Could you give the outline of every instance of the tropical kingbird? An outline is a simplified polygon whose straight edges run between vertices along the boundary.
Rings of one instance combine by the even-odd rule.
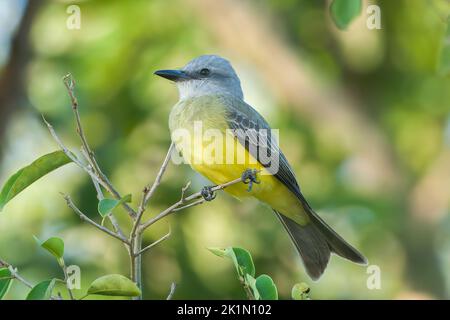
[[[238,178],[244,174],[243,179],[252,184],[248,187],[241,183],[232,185],[225,190],[237,198],[254,197],[271,207],[285,227],[300,255],[308,275],[315,280],[322,275],[328,263],[331,252],[359,264],[367,264],[366,258],[341,237],[316,214],[302,194],[293,170],[287,160],[270,134],[271,128],[262,116],[244,101],[240,81],[230,63],[225,59],[215,55],[203,55],[192,60],[184,68],[173,70],[158,70],[155,74],[175,82],[179,91],[179,100],[170,113],[169,125],[173,140],[177,148],[192,168],[216,184],[222,184]],[[203,130],[212,132],[207,139],[198,139],[196,135],[199,124]],[[211,135],[219,139],[223,143],[211,150]],[[206,159],[206,150],[211,151],[212,159]],[[264,154],[270,159],[270,163],[261,160]],[[231,137],[232,144],[223,142]],[[270,132],[264,136],[260,135],[261,131]],[[245,157],[239,158],[239,153]]]

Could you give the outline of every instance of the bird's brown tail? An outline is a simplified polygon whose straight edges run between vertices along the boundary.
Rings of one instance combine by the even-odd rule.
[[[313,280],[318,280],[325,270],[329,260],[331,251],[342,257],[359,264],[367,264],[366,258],[359,252],[349,244],[341,237],[316,214],[310,214],[311,222],[305,226],[301,226],[289,218],[275,211],[277,215],[289,234],[297,249],[302,259],[305,268],[308,274]]]

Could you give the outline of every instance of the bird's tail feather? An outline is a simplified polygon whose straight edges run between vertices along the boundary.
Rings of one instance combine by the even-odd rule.
[[[358,264],[365,265],[368,263],[367,258],[346,241],[337,233],[323,220],[316,213],[311,210],[312,214],[309,215],[313,223],[326,239],[331,249],[331,251],[344,258]]]
[[[367,262],[365,257],[343,239],[333,230],[319,217],[315,213],[311,217],[311,223],[304,226],[298,224],[289,218],[275,211],[277,215],[289,234],[297,249],[301,257],[307,273],[314,280],[318,280],[325,270],[329,260],[331,251],[342,257],[359,264],[366,264]]]
[[[323,273],[328,263],[330,256],[330,249],[326,240],[319,231],[315,228],[314,224],[310,223],[305,226],[301,226],[292,220],[276,211],[275,212],[286,229],[296,247],[296,248],[300,255],[304,266],[307,273],[313,280],[317,280]]]

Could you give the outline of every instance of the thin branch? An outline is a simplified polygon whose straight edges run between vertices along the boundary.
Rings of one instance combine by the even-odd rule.
[[[153,224],[165,217],[176,211],[180,211],[183,206],[188,207],[193,207],[194,203],[186,205],[185,204],[190,201],[200,199],[204,200],[201,192],[197,192],[185,198],[183,194],[180,200],[161,212],[153,218],[142,224],[140,228],[142,231],[146,229]],[[211,192],[215,192],[226,188],[232,185],[243,182],[242,176],[239,178],[235,179],[226,183],[215,186],[211,188]],[[203,201],[198,201],[194,204],[197,205],[203,203]]]
[[[72,161],[93,178],[100,184],[106,188],[105,184],[92,170],[92,169],[83,163],[67,148],[59,137],[56,133],[52,125],[46,121],[45,117],[43,115],[42,117],[44,122],[47,126],[52,136],[57,143],[60,148]]]
[[[111,236],[127,244],[129,244],[129,240],[124,237],[110,230],[105,227],[100,225],[85,215],[73,202],[69,195],[63,195],[65,200],[66,200],[67,205],[81,218],[81,220],[85,221],[91,224],[98,229]]]
[[[176,289],[176,285],[177,286],[175,282],[172,282],[170,289],[170,291],[166,299],[166,300],[170,300],[172,299]]]
[[[100,186],[98,182],[95,178],[95,176],[96,175],[92,174],[90,176],[95,189],[97,194],[97,200],[100,201],[104,199],[105,198]]]
[[[162,242],[170,237],[171,233],[171,231],[169,228],[169,232],[165,235],[156,241],[145,247],[137,253],[137,255],[141,255],[142,254],[148,250]]]
[[[153,224],[160,220],[168,215],[173,212],[173,210],[180,206],[183,202],[180,200],[163,211],[161,212],[155,217],[149,220],[145,223],[141,225],[141,230],[143,231]]]
[[[173,212],[181,211],[182,210],[195,206],[203,204],[206,200],[202,198],[191,203],[174,209]]]
[[[75,81],[70,73],[63,77],[63,82],[67,89],[71,102],[72,108],[76,122],[77,132],[81,140],[84,149],[85,149],[89,156],[87,160],[91,160],[91,157],[93,157],[93,153],[89,146],[86,138],[84,132],[81,122],[81,119],[78,110],[78,101],[74,93]],[[94,167],[94,171],[98,171],[96,167],[93,163],[90,164]]]
[[[50,133],[62,151],[76,164],[81,168],[89,173],[89,171],[87,171],[87,166],[82,163],[63,143],[56,133],[52,125],[47,121],[43,115],[42,114],[42,118],[48,129]]]
[[[70,73],[63,77],[64,86],[66,86],[71,102],[73,113],[76,121],[77,133],[82,143],[82,147],[86,152],[87,155],[86,160],[88,161],[97,177],[103,182],[102,184],[105,188],[110,193],[118,200],[122,198],[119,192],[115,188],[100,168],[96,160],[93,152],[89,146],[83,128],[78,110],[78,102],[76,97],[74,93],[75,85],[75,81]],[[129,205],[123,202],[121,204],[132,218],[136,218],[137,214]]]
[[[21,282],[26,286],[31,289],[33,286],[29,281],[24,278],[18,273],[17,268],[14,268],[12,265],[5,261],[1,259],[0,260],[0,267],[4,267],[8,268],[11,274],[11,277]]]
[[[188,181],[185,186],[181,189],[181,195],[180,200],[184,202],[186,201],[186,197],[185,195],[187,191],[190,187],[191,183],[191,181]]]
[[[243,182],[242,177],[235,179],[230,181],[223,184],[218,185],[211,188],[211,191],[214,192],[222,190],[230,186],[234,185],[238,183]],[[185,201],[189,201],[197,199],[202,198],[202,195],[200,191],[198,192],[193,194],[185,198]]]
[[[165,158],[161,167],[153,184],[144,195],[142,203],[142,206],[140,206],[140,210],[145,210],[145,208],[148,203],[148,202],[153,195],[156,189],[160,184],[163,176],[167,168],[169,161],[171,157],[172,150],[174,149],[174,144],[175,143],[171,142]]]
[[[151,187],[147,186],[144,189],[142,199],[138,209],[137,217],[132,228],[130,235],[130,240],[135,236],[148,202],[153,195],[157,188],[160,184],[163,176],[167,168],[171,155],[175,143],[171,142],[165,158],[153,183]]]

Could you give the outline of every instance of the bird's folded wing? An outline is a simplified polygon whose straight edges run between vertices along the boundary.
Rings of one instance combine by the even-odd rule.
[[[225,97],[223,102],[227,110],[227,121],[229,126],[239,141],[250,153],[257,160],[265,167],[292,192],[299,198],[303,198],[294,173],[286,158],[280,149],[276,141],[271,133],[271,128],[262,116],[257,111],[240,99],[229,97]],[[278,165],[273,167],[261,160],[261,154],[265,154],[272,159],[277,156]]]

